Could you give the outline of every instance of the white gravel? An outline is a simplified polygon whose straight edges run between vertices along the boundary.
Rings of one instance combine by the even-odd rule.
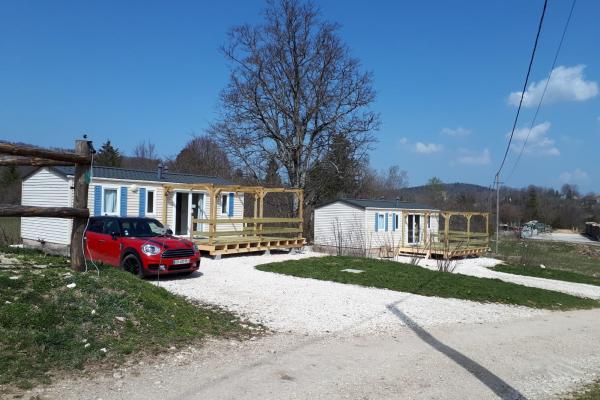
[[[548,312],[529,308],[423,296],[387,290],[288,276],[255,270],[254,266],[271,262],[321,256],[317,253],[307,252],[302,254],[244,255],[215,260],[203,258],[200,270],[202,275],[197,273],[186,279],[176,278],[162,281],[158,284],[173,292],[205,302],[220,305],[254,322],[262,323],[275,331],[308,334],[338,333],[351,335],[396,330],[404,324],[390,309],[397,308],[421,326],[429,326],[450,323],[483,323],[504,321],[540,315]]]
[[[534,277],[506,273],[495,271],[489,268],[502,263],[502,261],[495,259],[482,257],[478,258],[465,259],[456,261],[456,269],[452,272],[461,274],[474,276],[478,277],[493,278],[526,286],[551,290],[565,293],[581,297],[600,299],[600,287],[598,286]],[[421,259],[418,265],[430,269],[436,269],[436,261]],[[410,262],[410,257],[397,257],[396,261],[406,263]]]

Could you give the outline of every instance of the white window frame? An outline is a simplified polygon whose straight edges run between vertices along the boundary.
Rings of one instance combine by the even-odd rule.
[[[110,185],[106,186],[102,185],[101,208],[101,216],[120,216],[120,202],[121,198],[120,187],[116,186],[112,186]],[[110,213],[106,212],[105,205],[106,207],[105,200],[105,190],[116,190],[116,204],[114,213]]]
[[[150,216],[155,216],[156,212],[156,190],[154,189],[146,189],[145,208],[145,215]],[[148,208],[149,202],[148,203],[149,195],[151,192],[153,195],[153,210],[150,212]]]
[[[223,216],[224,215],[228,215],[229,207],[229,193],[222,193],[221,195],[220,202],[218,206],[220,210],[220,214]],[[225,207],[223,207],[223,200],[225,197]]]

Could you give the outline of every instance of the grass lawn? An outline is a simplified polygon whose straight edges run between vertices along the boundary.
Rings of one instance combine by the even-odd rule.
[[[550,279],[566,281],[571,282],[588,284],[600,286],[600,277],[596,277],[568,271],[548,268],[543,269],[538,266],[525,266],[503,265],[498,265],[492,270],[508,273]]]
[[[28,388],[40,382],[47,383],[56,372],[81,370],[90,365],[114,365],[133,355],[154,354],[169,348],[194,344],[208,335],[242,338],[251,336],[251,329],[231,314],[210,306],[193,304],[182,298],[139,278],[112,267],[102,267],[98,278],[95,269],[87,273],[77,273],[67,268],[67,259],[24,250],[0,248],[6,256],[14,256],[24,263],[52,265],[44,269],[22,268],[10,270],[0,269],[0,394],[12,387]]]
[[[428,296],[462,299],[483,302],[493,302],[556,310],[581,309],[599,307],[600,302],[553,291],[523,286],[494,279],[480,278],[458,274],[438,272],[412,265],[383,260],[349,257],[337,257],[329,256],[287,261],[257,266],[259,270],[295,276],[373,287],[382,288]],[[357,269],[365,271],[358,274],[340,271],[347,268]]]
[[[587,386],[580,391],[574,393],[565,397],[565,400],[596,400],[600,399],[600,382],[596,382]]]
[[[574,272],[594,277],[600,278],[600,246],[581,244],[575,244],[534,240],[529,240],[521,241],[514,239],[502,239],[499,245],[499,252],[502,258],[508,261],[509,264],[521,263],[525,265],[538,266],[543,263],[547,268]]]
[[[20,234],[20,217],[0,217],[0,245],[10,244],[14,244],[19,242]]]

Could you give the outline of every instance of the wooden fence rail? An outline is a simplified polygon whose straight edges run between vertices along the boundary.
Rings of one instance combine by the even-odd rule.
[[[8,205],[0,204],[0,217],[13,217],[17,216],[22,217],[40,217],[63,218],[88,218],[90,213],[88,208],[83,209],[68,207],[48,207],[26,206]]]
[[[46,207],[30,206],[0,205],[0,217],[14,216],[27,217],[73,218],[70,249],[71,267],[76,270],[83,270],[85,263],[85,256],[83,246],[83,236],[89,215],[88,202],[88,193],[89,183],[86,179],[86,175],[90,170],[92,149],[91,142],[84,140],[76,140],[74,153],[0,142],[0,165],[25,165],[32,166],[75,165],[75,170],[73,186],[73,207]]]

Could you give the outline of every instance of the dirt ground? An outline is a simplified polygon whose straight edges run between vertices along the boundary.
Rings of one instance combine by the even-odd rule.
[[[552,313],[508,323],[470,324],[451,324],[422,328],[403,313],[401,305],[389,305],[390,309],[404,324],[394,333],[355,336],[278,334],[247,342],[212,341],[197,349],[187,349],[174,353],[151,364],[144,362],[115,371],[111,374],[59,382],[48,388],[37,389],[27,394],[37,399],[100,399],[105,400],[128,399],[322,399],[546,399],[555,398],[595,378],[600,368],[600,310]]]

